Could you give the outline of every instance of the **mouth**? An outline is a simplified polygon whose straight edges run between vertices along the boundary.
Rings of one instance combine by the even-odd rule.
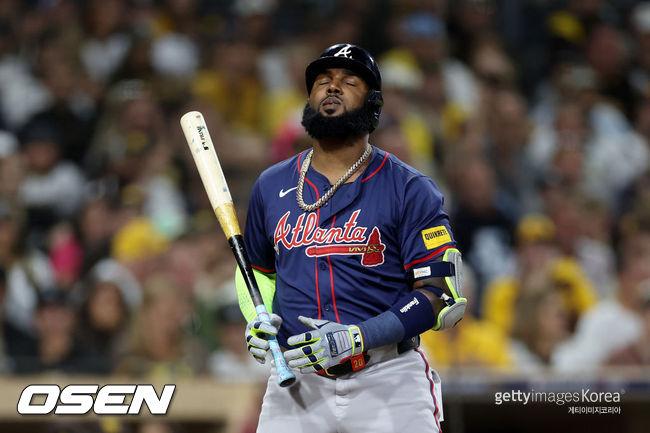
[[[334,111],[336,110],[337,106],[341,105],[342,101],[338,98],[333,96],[329,96],[321,102],[321,108],[327,112]]]

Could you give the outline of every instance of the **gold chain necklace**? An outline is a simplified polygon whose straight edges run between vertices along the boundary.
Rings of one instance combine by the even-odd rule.
[[[361,156],[347,171],[318,201],[310,205],[306,204],[303,199],[303,191],[306,174],[310,164],[313,152],[313,150],[306,156],[302,164],[296,195],[297,203],[302,210],[306,212],[311,212],[319,208],[327,202],[331,198],[338,188],[346,182],[359,168],[368,158],[372,152],[372,147],[367,142],[365,151]]]

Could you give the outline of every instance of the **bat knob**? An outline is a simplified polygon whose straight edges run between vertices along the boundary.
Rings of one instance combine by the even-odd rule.
[[[295,376],[293,376],[285,378],[279,382],[279,385],[282,387],[289,387],[294,384],[296,380]]]

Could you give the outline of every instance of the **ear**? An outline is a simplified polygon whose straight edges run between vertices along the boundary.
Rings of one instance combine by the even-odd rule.
[[[382,94],[380,90],[370,89],[367,97],[367,101],[371,107],[372,113],[372,130],[377,128],[382,107],[384,103]]]

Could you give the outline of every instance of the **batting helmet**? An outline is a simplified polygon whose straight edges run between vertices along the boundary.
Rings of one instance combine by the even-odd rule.
[[[346,68],[356,73],[367,83],[370,88],[367,99],[372,108],[372,120],[373,131],[377,126],[379,117],[383,103],[383,99],[381,93],[381,76],[379,68],[373,57],[364,49],[356,45],[341,43],[332,46],[328,48],[315,60],[308,65],[305,73],[307,90],[309,95],[317,75],[327,68]]]

